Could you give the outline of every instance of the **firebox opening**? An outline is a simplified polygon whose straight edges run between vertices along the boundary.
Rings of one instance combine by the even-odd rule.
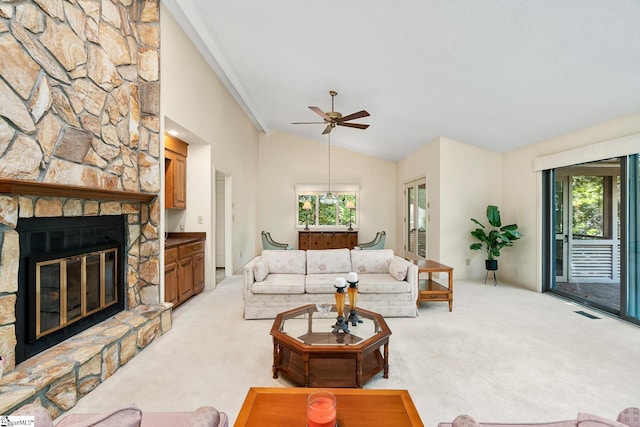
[[[20,239],[20,257],[19,286],[16,305],[16,364],[59,343],[123,310],[125,306],[124,280],[125,250],[125,227],[124,216],[110,216],[63,218],[30,218],[20,219],[16,228]]]

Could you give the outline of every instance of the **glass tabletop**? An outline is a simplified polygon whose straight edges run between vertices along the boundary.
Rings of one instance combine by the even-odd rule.
[[[284,315],[279,331],[307,345],[330,346],[345,346],[358,344],[373,337],[382,331],[376,314],[370,312],[357,310],[361,322],[354,326],[348,322],[349,333],[333,333],[333,327],[336,323],[337,315],[335,306],[332,307],[332,311],[325,315],[318,312],[312,305],[298,310],[294,310]],[[345,306],[345,319],[349,314],[349,307]]]

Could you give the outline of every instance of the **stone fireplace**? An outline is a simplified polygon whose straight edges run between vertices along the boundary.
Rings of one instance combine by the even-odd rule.
[[[112,374],[158,335],[170,328],[170,310],[160,302],[159,241],[160,141],[159,94],[160,90],[159,59],[160,36],[158,0],[22,0],[1,2],[0,7],[0,215],[0,355],[6,360],[4,376],[0,380],[0,414],[34,400],[42,402],[54,416],[76,404],[76,400]],[[115,297],[124,310],[70,338],[77,310],[90,311],[96,295],[85,295],[84,309],[77,299],[47,310],[47,316],[66,317],[68,330],[63,334],[66,341],[32,357],[17,357],[18,336],[29,339],[28,318],[18,301],[22,299],[20,277],[26,267],[20,260],[22,223],[38,219],[86,220],[120,217],[123,227],[123,236],[118,255],[122,284],[121,290],[106,298]],[[93,265],[113,255],[93,253],[107,248],[88,250],[89,258],[82,259],[75,249],[45,261],[49,253],[38,255],[40,270],[51,273],[48,262],[63,264],[68,271],[77,271],[77,262]],[[62,290],[48,290],[51,302],[62,297]],[[50,318],[47,329],[57,329],[56,322]],[[91,266],[77,277],[94,274]]]

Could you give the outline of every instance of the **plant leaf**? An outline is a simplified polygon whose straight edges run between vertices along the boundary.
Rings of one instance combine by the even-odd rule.
[[[500,213],[498,207],[493,205],[488,205],[486,211],[486,215],[488,220],[491,225],[495,227],[499,227],[501,226],[501,222]]]

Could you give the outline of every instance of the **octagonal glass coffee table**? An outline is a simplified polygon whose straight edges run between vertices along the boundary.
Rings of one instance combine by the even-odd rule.
[[[383,378],[388,378],[388,361],[389,339],[391,332],[384,319],[380,314],[362,309],[358,309],[358,314],[362,322],[355,326],[349,325],[350,334],[332,332],[337,316],[335,304],[330,313],[324,316],[319,313],[314,305],[307,305],[278,314],[271,329],[273,340],[273,378],[277,378],[281,374],[296,385],[310,387],[360,387],[383,370]],[[345,313],[350,312],[347,305]]]

